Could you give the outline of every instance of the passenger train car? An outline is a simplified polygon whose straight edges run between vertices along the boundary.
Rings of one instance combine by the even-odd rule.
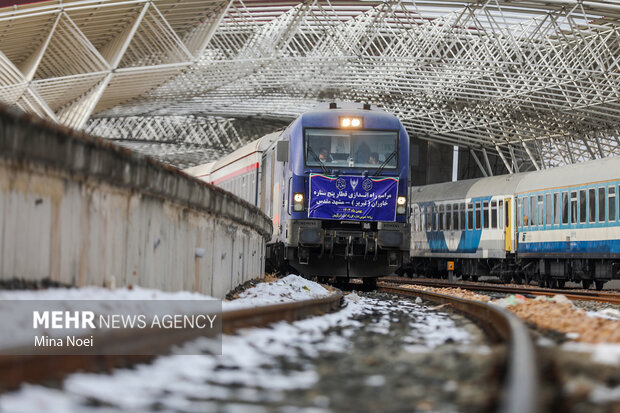
[[[283,131],[267,135],[215,162],[188,169],[186,172],[225,189],[258,206],[273,220],[274,234],[267,246],[267,262],[277,269],[295,271],[307,276],[364,277],[370,282],[377,277],[390,273],[408,262],[410,239],[407,195],[409,179],[409,138],[402,124],[396,117],[368,104],[331,103],[321,105],[301,115]]]
[[[453,261],[455,273],[465,279],[486,275],[496,276],[506,282],[513,280],[517,282],[536,280],[541,285],[563,287],[566,281],[581,282],[586,289],[594,283],[599,290],[606,281],[620,277],[620,230],[618,196],[620,180],[620,156],[539,171],[453,182],[410,188],[412,208],[411,264],[403,268],[409,273],[432,273],[446,275],[448,262]]]

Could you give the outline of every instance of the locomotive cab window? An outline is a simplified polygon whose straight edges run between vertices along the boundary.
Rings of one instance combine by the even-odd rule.
[[[341,130],[337,129],[305,129],[305,156],[306,166],[320,166],[324,164],[329,167],[346,168],[350,167],[361,168],[373,168],[396,169],[398,160],[398,131]]]

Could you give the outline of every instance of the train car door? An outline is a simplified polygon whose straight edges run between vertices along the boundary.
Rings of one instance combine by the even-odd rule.
[[[505,203],[504,205],[505,209],[504,213],[505,221],[504,230],[505,228],[505,252],[511,252],[512,248],[512,216],[511,212],[512,198],[505,198]]]

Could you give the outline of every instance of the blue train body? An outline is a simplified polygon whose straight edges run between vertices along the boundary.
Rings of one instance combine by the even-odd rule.
[[[541,284],[562,286],[567,281],[582,282],[586,288],[594,282],[599,289],[607,281],[620,277],[620,227],[618,197],[620,189],[620,158],[608,158],[575,165],[539,171],[411,188],[412,226],[411,265],[403,269],[409,272],[445,274],[446,261],[455,261],[456,273],[466,279],[486,275],[496,276],[505,281],[537,280]]]

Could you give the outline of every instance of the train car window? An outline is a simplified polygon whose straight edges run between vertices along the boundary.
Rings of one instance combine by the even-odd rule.
[[[518,227],[522,227],[523,226],[523,222],[522,203],[522,198],[518,198],[517,201],[517,221],[518,219],[517,225]],[[506,226],[508,223],[509,222],[506,222]]]
[[[476,202],[475,205],[475,225],[476,229],[480,229],[481,228],[482,218],[482,211],[480,202]]]
[[[605,222],[605,187],[599,187],[598,190],[598,222]]]
[[[497,214],[497,201],[492,201],[491,204],[491,228],[497,228],[497,221],[498,223]]]
[[[545,208],[546,213],[545,216],[546,222],[545,220],[545,225],[552,225],[553,221],[553,212],[552,195],[550,194],[546,194],[545,197],[545,203],[546,201]]]
[[[432,213],[430,205],[425,207],[426,215],[426,231],[428,232],[432,230],[432,224],[431,213]]]
[[[445,227],[445,217],[444,206],[442,205],[438,207],[439,215],[439,220],[438,224],[439,228],[437,228],[441,231],[443,231]]]
[[[588,190],[588,210],[589,222],[592,223],[596,222],[596,193],[594,188],[592,188]]]
[[[466,219],[465,204],[463,203],[461,203],[459,207],[459,227],[461,230],[465,230],[466,226]]]
[[[439,219],[439,215],[437,206],[434,206],[433,209],[433,230],[437,231],[439,226],[438,223]]]
[[[555,193],[553,194],[554,210],[554,224],[557,225],[560,223],[561,213],[560,193]]]
[[[586,221],[586,190],[580,190],[579,193],[579,202],[580,214],[579,212],[580,218],[580,223],[585,223]]]
[[[537,222],[537,215],[536,200],[536,196],[531,196],[530,199],[530,226],[536,226]]]
[[[483,206],[483,227],[485,228],[489,228],[489,205],[488,201],[484,201]]]
[[[611,185],[608,189],[608,218],[609,222],[612,222],[616,220],[616,187]]]
[[[467,228],[470,230],[474,229],[473,228],[473,205],[472,203],[468,203],[467,206]]]
[[[453,205],[450,204],[446,205],[446,229],[451,231],[452,229],[453,231],[453,223],[452,210],[452,206]]]
[[[564,191],[566,192],[562,192],[562,223],[564,224],[568,224],[569,220],[569,207],[568,192]]]
[[[504,201],[502,200],[499,201],[498,210],[498,220],[499,228],[503,228],[504,226]]]
[[[578,204],[577,191],[571,191],[571,213],[570,220],[571,224],[576,224],[577,222],[577,218]]]
[[[453,230],[459,230],[459,221],[458,223],[459,217],[459,209],[458,204],[453,204],[452,207],[453,220],[452,225]]]
[[[538,200],[537,219],[538,219],[537,224],[540,226],[544,225],[544,206],[543,199],[544,199],[542,195],[538,195]]]

